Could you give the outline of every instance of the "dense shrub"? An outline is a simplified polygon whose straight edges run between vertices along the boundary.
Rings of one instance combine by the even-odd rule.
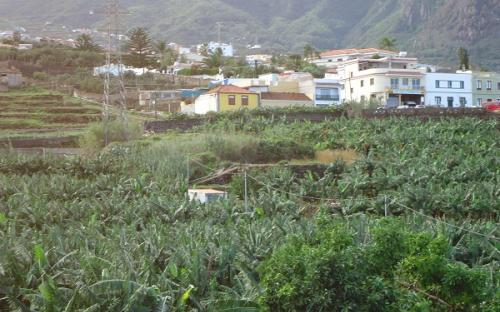
[[[354,231],[344,224],[324,224],[310,237],[293,236],[281,247],[260,268],[264,290],[262,301],[271,311],[341,311],[345,310],[362,311],[421,311],[420,306],[436,311],[493,311],[495,292],[492,287],[498,280],[498,274],[492,278],[486,269],[472,269],[450,258],[450,244],[441,237],[433,237],[427,233],[416,233],[409,230],[400,222],[386,220],[377,224],[372,230],[372,238],[367,242],[357,241]]]

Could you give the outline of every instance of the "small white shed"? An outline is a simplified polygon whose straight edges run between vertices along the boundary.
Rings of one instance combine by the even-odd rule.
[[[204,204],[206,203],[213,202],[218,200],[222,200],[227,198],[227,192],[211,189],[189,189],[188,192],[189,197],[190,201],[197,201]]]

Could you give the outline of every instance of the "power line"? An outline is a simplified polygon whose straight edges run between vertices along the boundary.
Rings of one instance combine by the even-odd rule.
[[[491,235],[487,235],[476,231],[467,229],[463,227],[455,225],[434,217],[425,214],[421,212],[400,203],[392,202],[395,203],[404,209],[409,210],[414,213],[422,216],[426,218],[431,220],[462,231],[489,239],[500,241],[500,238]],[[270,189],[283,193],[290,194],[297,197],[305,199],[311,199],[323,201],[353,200],[359,201],[360,202],[365,200],[352,197],[353,198],[325,198],[302,195],[299,195],[295,193],[289,192],[279,189],[261,181],[247,173],[246,172],[245,176],[264,186],[268,187]],[[213,170],[213,169],[195,160],[191,160],[194,162],[208,169]],[[388,197],[386,195],[384,198],[384,203],[387,207],[387,201]]]
[[[395,203],[404,209],[405,209],[409,210],[416,214],[420,215],[424,217],[432,220],[450,227],[474,234],[480,236],[498,241],[500,241],[500,238],[490,235],[488,235],[471,230],[455,225],[452,224],[442,220],[425,214],[412,208],[407,206],[400,203]]]

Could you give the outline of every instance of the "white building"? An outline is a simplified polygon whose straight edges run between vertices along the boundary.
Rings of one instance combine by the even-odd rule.
[[[346,49],[325,51],[320,54],[320,58],[311,62],[319,66],[323,66],[329,68],[335,68],[339,67],[342,63],[350,60],[359,59],[370,59],[376,57],[384,58],[385,57],[391,57],[406,56],[405,52],[397,52],[374,48],[367,48],[363,49]]]
[[[207,46],[208,52],[211,53],[215,53],[219,48],[222,50],[223,56],[228,57],[233,57],[234,55],[234,49],[231,43],[228,44],[224,43],[213,42],[209,42]],[[198,45],[198,50],[202,49],[201,48],[201,44],[199,47]]]
[[[432,72],[426,73],[425,84],[426,88],[425,105],[429,106],[446,107],[474,107],[472,89],[472,72],[467,72],[457,71],[459,72],[443,73]]]
[[[188,194],[190,201],[196,201],[201,203],[204,204],[215,201],[220,200],[226,199],[228,194],[226,192],[210,189],[188,189]]]
[[[246,58],[245,58],[248,65],[253,66],[256,64],[258,65],[271,64],[271,61],[273,56],[272,55],[264,54],[256,54],[254,55],[247,55]]]
[[[344,74],[343,81],[346,101],[353,101],[383,105],[387,107],[397,107],[401,105],[413,106],[422,104],[424,100],[425,90],[425,75],[426,69],[418,68],[417,58],[404,58],[400,57],[394,58],[389,57],[380,59],[357,59],[345,62],[342,66],[342,70]]]
[[[313,100],[315,106],[320,107],[333,106],[340,105],[343,101],[342,91],[342,87],[341,82],[337,79],[314,79],[312,78],[308,80],[303,80],[299,82],[299,92],[303,93]]]

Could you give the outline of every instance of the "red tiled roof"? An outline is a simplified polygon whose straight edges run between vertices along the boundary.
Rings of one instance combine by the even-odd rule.
[[[336,56],[340,55],[355,54],[362,54],[379,53],[383,53],[398,54],[397,52],[393,51],[386,50],[374,48],[357,49],[353,48],[354,49],[348,49],[332,50],[321,53],[321,57]]]
[[[249,90],[232,85],[221,85],[219,86],[214,88],[208,91],[207,94],[227,93],[240,94],[254,94],[254,92],[249,91]]]
[[[261,99],[263,100],[294,101],[311,101],[311,99],[304,94],[302,93],[296,93],[276,92],[269,92],[267,93],[261,93]]]

